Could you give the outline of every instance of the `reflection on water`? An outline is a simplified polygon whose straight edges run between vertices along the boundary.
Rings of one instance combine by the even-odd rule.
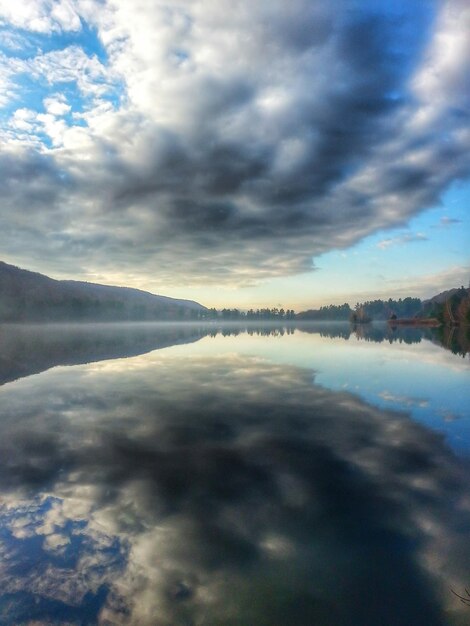
[[[57,365],[73,365],[109,359],[133,356],[173,345],[196,341],[207,334],[208,330],[189,324],[108,324],[7,325],[0,325],[0,384],[43,371]]]
[[[470,581],[470,491],[467,456],[457,456],[440,433],[414,419],[413,409],[432,410],[433,396],[419,399],[428,406],[376,404],[361,390],[341,383],[354,367],[360,379],[381,377],[390,397],[404,395],[394,371],[408,363],[419,379],[419,366],[425,367],[431,389],[444,388],[439,400],[446,409],[447,383],[462,396],[469,374],[468,363],[428,341],[418,343],[346,341],[337,326],[325,337],[326,328],[251,329],[252,336],[240,329],[214,328],[137,326],[52,331],[30,327],[2,333],[1,381],[23,377],[0,390],[0,625],[47,624],[262,626],[407,626],[462,625],[468,623],[470,612],[449,590],[463,591]],[[57,367],[38,376],[25,377],[58,364],[89,363],[72,367]]]
[[[138,323],[50,325],[0,325],[0,384],[43,371],[57,365],[73,365],[108,359],[133,356],[178,344],[191,343],[207,336],[238,336],[242,334],[262,336],[284,336],[299,332],[318,335],[322,337],[364,340],[379,343],[419,343],[424,340],[431,341],[463,357],[470,353],[470,328],[439,328],[391,327],[385,324],[352,326],[344,323],[291,323],[283,325],[271,324],[258,325],[254,323],[247,325],[236,323],[214,324]]]

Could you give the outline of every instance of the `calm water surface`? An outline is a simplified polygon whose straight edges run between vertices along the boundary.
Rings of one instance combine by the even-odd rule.
[[[470,587],[470,365],[467,334],[402,328],[305,325],[298,327],[176,326],[143,324],[125,325],[34,327],[0,326],[0,625],[263,626],[426,626],[470,624],[470,609],[454,595]]]

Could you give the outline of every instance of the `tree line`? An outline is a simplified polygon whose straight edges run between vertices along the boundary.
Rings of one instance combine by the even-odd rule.
[[[247,312],[236,308],[224,308],[219,311],[214,308],[208,309],[200,313],[202,319],[241,320],[292,320],[297,318],[293,309],[276,308],[249,309]]]
[[[379,320],[388,320],[394,315],[399,318],[408,317],[412,317],[421,311],[422,301],[418,298],[407,297],[407,298],[395,300],[391,298],[387,300],[378,299],[374,300],[356,303],[353,310],[348,303],[337,305],[328,305],[320,307],[320,309],[304,311],[296,315],[296,319],[331,321],[345,321],[364,318]]]

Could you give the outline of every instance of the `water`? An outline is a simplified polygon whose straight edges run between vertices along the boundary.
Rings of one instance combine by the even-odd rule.
[[[470,624],[470,609],[452,591],[464,596],[470,585],[470,365],[467,333],[376,327],[350,329],[349,325],[258,326],[129,325],[0,327],[0,625],[86,624],[156,626],[426,626]]]

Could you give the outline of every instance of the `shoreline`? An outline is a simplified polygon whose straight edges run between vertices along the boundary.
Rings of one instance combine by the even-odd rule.
[[[438,327],[442,325],[442,324],[438,319],[434,318],[399,318],[395,319],[386,321],[391,326],[399,325],[416,326]]]

